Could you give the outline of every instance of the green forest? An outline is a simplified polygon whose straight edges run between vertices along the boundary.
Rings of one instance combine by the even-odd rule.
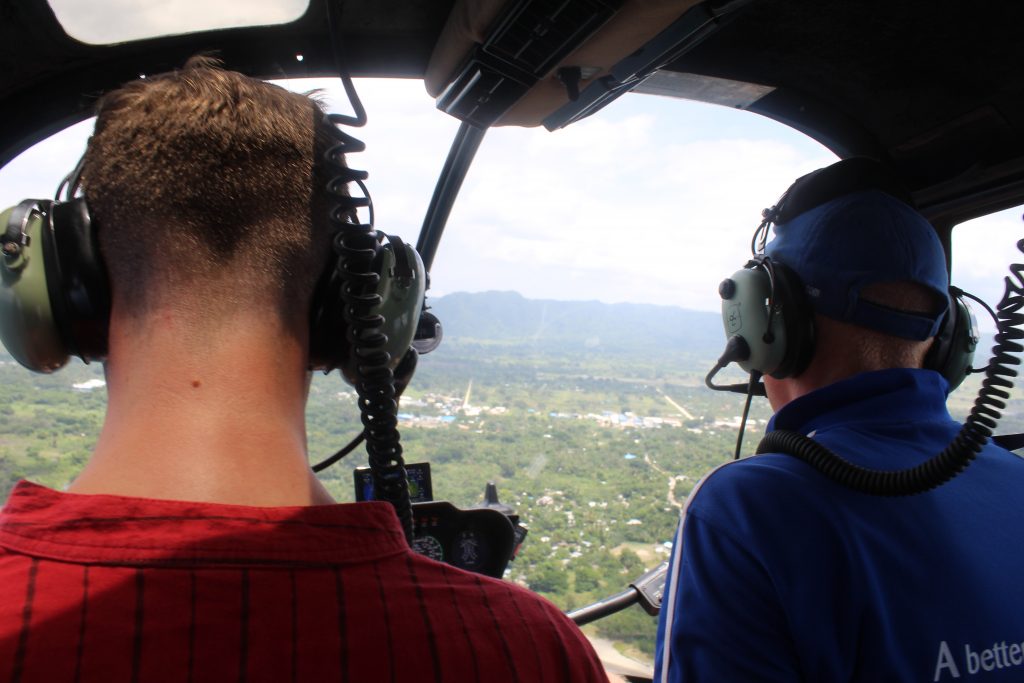
[[[567,611],[623,590],[644,571],[666,560],[681,505],[699,477],[733,456],[743,396],[710,392],[702,381],[720,351],[718,316],[713,314],[659,315],[655,307],[620,308],[560,302],[531,302],[506,293],[499,296],[514,304],[511,310],[492,295],[458,295],[448,313],[453,322],[440,349],[421,359],[419,370],[401,402],[399,425],[407,462],[431,462],[435,498],[466,508],[480,503],[487,482],[495,482],[503,503],[514,506],[530,533],[506,577],[542,594]],[[102,367],[74,362],[54,375],[34,375],[0,354],[0,494],[4,495],[22,477],[59,489],[67,484],[87,459],[102,423],[105,400]],[[336,375],[315,377],[307,410],[311,462],[321,461],[359,433],[354,391]],[[587,627],[587,631],[620,643],[635,656],[652,655],[656,621],[636,606]],[[365,465],[365,453],[359,450],[320,476],[339,501],[353,501],[353,467]],[[754,401],[743,453],[752,453],[770,414],[766,401]],[[951,411],[961,416],[968,410],[979,382],[974,378],[950,399]],[[1022,431],[1020,401],[1012,401],[999,431]],[[670,340],[658,326],[687,325]],[[433,303],[435,312],[445,321],[447,296]],[[720,381],[742,381],[742,374],[722,375]],[[615,323],[636,313],[629,325]],[[507,317],[494,323],[485,316]]]

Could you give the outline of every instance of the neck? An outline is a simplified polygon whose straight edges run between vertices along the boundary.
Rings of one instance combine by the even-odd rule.
[[[155,498],[263,506],[323,504],[333,502],[307,464],[305,404],[308,387],[306,340],[267,315],[236,313],[217,321],[215,330],[204,328],[188,314],[164,309],[141,320],[112,320],[106,370],[109,400],[105,421],[91,460],[68,490],[79,493],[103,493]]]
[[[818,316],[815,325],[817,333],[814,356],[806,369],[798,376],[779,380],[766,375],[764,379],[766,392],[773,411],[777,411],[791,401],[815,390],[863,372],[901,367],[912,368],[922,367],[925,356],[932,342],[928,340],[920,342],[908,342],[852,325]]]

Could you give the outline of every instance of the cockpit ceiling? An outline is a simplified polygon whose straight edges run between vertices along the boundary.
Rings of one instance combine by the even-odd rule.
[[[926,203],[939,207],[960,193],[988,194],[990,206],[1019,200],[1024,193],[1024,78],[1020,77],[1024,48],[1018,34],[1024,22],[1024,3],[1004,2],[979,10],[968,4],[912,0],[884,3],[822,0],[534,0],[522,14],[561,12],[563,4],[582,17],[588,6],[611,8],[611,15],[561,45],[557,59],[532,56],[545,69],[497,122],[535,126],[571,101],[558,69],[580,66],[583,89],[636,49],[628,40],[646,41],[686,13],[715,17],[681,53],[673,55],[645,88],[719,102],[767,115],[806,132],[842,155],[867,154],[891,162]],[[230,68],[266,78],[321,76],[337,72],[324,1],[312,0],[304,16],[287,24],[207,31],[113,45],[86,45],[65,34],[45,0],[0,2],[0,164],[36,140],[86,115],[98,95],[140,75],[175,68],[196,52],[216,51]],[[493,27],[479,17],[500,21],[513,7],[503,0],[329,0],[340,12],[340,33],[347,65],[352,75],[426,78],[429,92],[441,95]],[[534,35],[543,35],[543,21]]]
[[[926,204],[940,196],[942,185],[970,175],[978,185],[1020,182],[1024,172],[1024,77],[1024,41],[1020,41],[1020,28],[1024,23],[1024,4],[1008,2],[989,5],[984,13],[965,3],[915,2],[865,3],[846,0],[756,0],[737,12],[727,25],[667,67],[673,71],[765,85],[774,90],[746,107],[806,131],[842,155],[866,154],[893,162]]]
[[[29,145],[88,115],[99,95],[143,74],[157,73],[179,67],[193,54],[212,51],[231,68],[262,78],[282,78],[333,75],[338,71],[328,28],[326,5],[322,0],[312,0],[304,16],[290,23],[199,32],[110,45],[87,45],[66,35],[46,0],[22,0],[0,3],[0,127],[0,166]],[[340,31],[348,69],[355,76],[422,78],[437,39],[449,15],[453,0],[347,0],[335,4],[341,7]]]
[[[923,182],[935,181],[937,160],[944,166],[997,163],[1020,148],[1024,97],[1024,80],[1019,77],[1024,61],[1024,43],[1020,39],[1024,5],[1014,2],[995,3],[982,12],[965,3],[904,2],[862,3],[843,0],[759,0],[745,7],[718,33],[671,64],[670,70],[769,85],[782,93],[767,96],[754,108],[816,133],[816,138],[833,133],[836,147],[885,156],[913,170]],[[832,114],[833,123],[813,115],[814,108]]]
[[[654,43],[692,16],[693,35],[676,43],[658,71],[638,88],[643,91],[675,94],[757,112],[802,130],[843,156],[871,155],[892,164],[934,216],[961,209],[942,206],[955,194],[971,191],[987,209],[1018,203],[1024,190],[1024,79],[1024,42],[1019,39],[1019,27],[1024,25],[1024,4],[1000,3],[996,11],[977,12],[961,5],[908,0],[896,3],[868,3],[845,0],[723,0],[700,3],[683,0],[623,0],[606,23],[558,63],[495,122],[499,125],[557,125],[574,117],[550,115],[572,104],[560,70],[570,67],[583,71],[582,92],[617,74],[633,72],[618,67]],[[458,56],[489,40],[486,17],[501,16],[492,2],[467,2],[458,1],[426,74],[428,90],[443,102],[447,77]],[[456,54],[439,60],[445,49]]]

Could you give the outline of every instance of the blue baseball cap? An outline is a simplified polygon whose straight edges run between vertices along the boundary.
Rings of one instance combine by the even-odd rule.
[[[765,246],[765,254],[796,272],[815,311],[830,318],[851,323],[907,339],[924,340],[937,334],[945,308],[931,314],[896,310],[861,299],[861,292],[866,285],[885,282],[913,282],[928,288],[948,303],[948,280],[945,253],[935,231],[925,218],[903,202],[877,189],[848,194],[818,206],[774,227],[775,237]]]

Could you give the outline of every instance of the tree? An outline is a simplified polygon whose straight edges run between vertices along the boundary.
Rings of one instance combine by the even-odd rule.
[[[623,567],[630,576],[637,575],[644,571],[645,567],[643,562],[637,553],[628,548],[624,548],[619,556],[619,560]]]
[[[549,559],[539,562],[533,570],[528,574],[528,582],[531,589],[537,592],[559,594],[566,592],[568,588],[568,576],[560,564]]]
[[[574,569],[575,581],[575,591],[578,593],[583,593],[596,591],[601,588],[601,576],[599,571],[591,565],[587,564],[582,564]]]

